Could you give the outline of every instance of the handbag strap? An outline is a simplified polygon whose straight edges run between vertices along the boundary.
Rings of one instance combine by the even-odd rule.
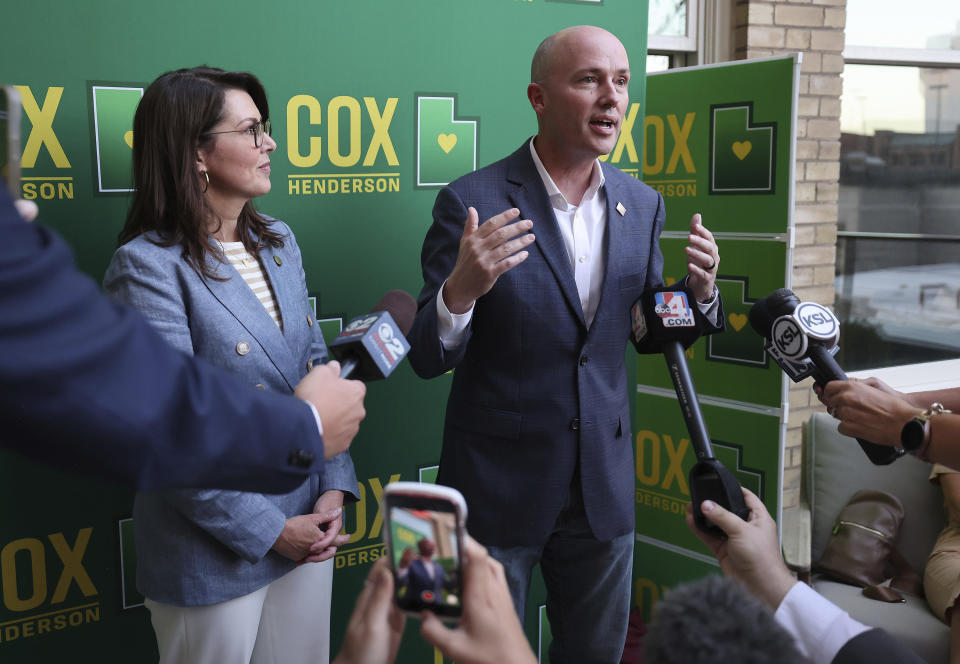
[[[894,576],[890,584],[890,586],[919,597],[924,597],[922,578],[918,574],[898,550],[894,549],[891,552],[890,559],[894,569]]]
[[[868,586],[862,589],[862,594],[871,599],[891,603],[901,603],[906,601],[899,590],[921,598],[924,596],[921,577],[914,571],[912,567],[899,551],[893,548],[890,553],[890,562],[894,569],[894,575],[888,586],[884,585],[878,585]]]

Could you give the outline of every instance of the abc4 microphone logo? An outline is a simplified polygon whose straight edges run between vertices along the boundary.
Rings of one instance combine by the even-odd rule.
[[[664,327],[691,327],[695,326],[694,314],[688,302],[686,293],[678,291],[667,291],[663,292],[656,292],[654,296],[655,303],[654,310]]]

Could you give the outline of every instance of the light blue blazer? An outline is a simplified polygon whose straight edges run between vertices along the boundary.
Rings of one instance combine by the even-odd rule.
[[[182,246],[158,247],[156,233],[143,234],[117,250],[107,270],[103,288],[114,298],[139,309],[170,344],[188,355],[195,355],[232,372],[260,388],[290,394],[312,364],[327,361],[327,348],[310,310],[299,248],[289,227],[277,220],[270,227],[284,237],[283,248],[264,247],[260,253],[262,267],[272,286],[283,323],[282,333],[256,296],[232,266],[208,254],[207,263],[224,282],[203,277],[184,260]],[[242,596],[267,585],[295,567],[295,563],[271,550],[288,517],[310,513],[321,491],[341,489],[355,500],[358,489],[352,461],[346,452],[326,461],[322,477],[313,474],[291,493],[276,495],[224,490],[180,489],[137,493],[134,509],[138,589],[147,597],[158,602],[181,606],[207,605]]]

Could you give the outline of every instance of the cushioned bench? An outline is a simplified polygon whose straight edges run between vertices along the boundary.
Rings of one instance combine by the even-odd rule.
[[[815,565],[825,546],[837,514],[858,489],[880,489],[897,496],[905,506],[905,517],[897,548],[921,576],[925,561],[944,523],[943,499],[939,487],[927,481],[931,466],[910,456],[904,457],[887,466],[873,466],[854,440],[837,433],[837,421],[823,413],[815,413],[805,425],[804,438],[805,472],[800,511],[784,519],[783,528],[784,552],[790,567],[802,574],[813,572],[810,580],[815,589],[863,623],[885,629],[932,664],[945,664],[949,659],[949,628],[930,611],[924,599],[905,594],[906,603],[885,603],[863,597],[860,588],[826,580],[816,574]]]

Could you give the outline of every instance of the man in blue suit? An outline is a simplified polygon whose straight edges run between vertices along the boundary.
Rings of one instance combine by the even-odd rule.
[[[534,55],[528,98],[538,118],[538,134],[509,157],[449,184],[438,196],[422,252],[424,285],[411,335],[411,366],[424,378],[456,369],[447,408],[438,482],[459,488],[470,506],[470,531],[503,563],[518,614],[523,618],[531,568],[539,561],[548,589],[547,609],[553,636],[551,662],[618,662],[626,634],[634,533],[634,465],[624,353],[631,330],[629,309],[645,287],[661,286],[662,256],[657,242],[665,219],[662,197],[647,186],[597,159],[614,148],[628,103],[629,62],[623,45],[609,31],[582,25],[548,37]],[[712,237],[694,214],[687,254],[689,275],[684,281],[700,303],[695,315],[702,331],[717,331],[722,314],[714,283],[719,253]]]
[[[198,486],[284,493],[295,489],[307,476],[323,471],[324,460],[347,449],[363,418],[364,384],[339,378],[337,363],[316,368],[299,383],[294,393],[299,399],[255,389],[230,375],[172,349],[134,311],[108,301],[89,278],[77,271],[65,242],[46,228],[26,223],[13,207],[5,186],[0,186],[0,361],[0,446],[67,470],[94,474],[143,488]]]
[[[398,567],[398,579],[402,586],[406,587],[406,597],[428,603],[443,604],[443,591],[445,582],[445,570],[437,561],[432,560],[436,547],[434,543],[430,538],[422,538],[417,543],[419,555],[411,561],[407,567]],[[425,597],[425,592],[430,594]]]

